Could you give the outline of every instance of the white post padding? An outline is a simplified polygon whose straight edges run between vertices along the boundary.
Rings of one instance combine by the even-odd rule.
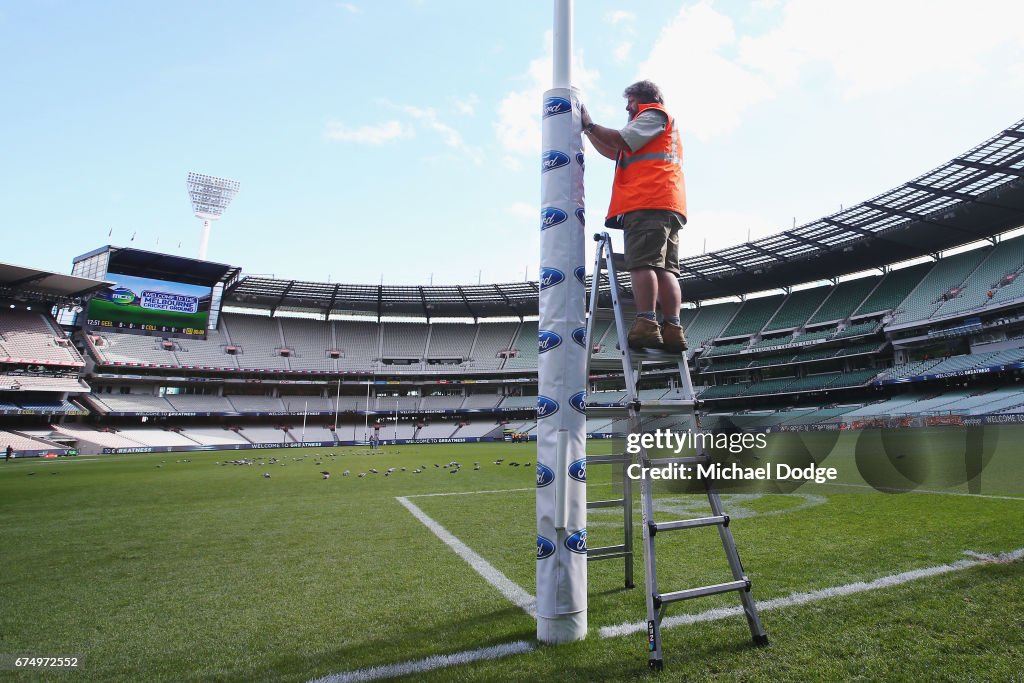
[[[583,176],[583,152],[579,101],[574,89],[555,88],[545,93],[542,120],[543,130],[540,286],[537,431],[538,441],[536,514],[537,520],[537,636],[542,643],[562,643],[586,638],[587,627],[586,437],[585,430],[586,350],[580,342],[585,324],[585,248]]]

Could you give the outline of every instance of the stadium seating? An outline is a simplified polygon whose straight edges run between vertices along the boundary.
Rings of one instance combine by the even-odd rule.
[[[281,412],[285,411],[285,406],[281,399],[268,396],[257,396],[238,395],[234,396],[225,396],[235,411],[240,412]]]
[[[499,407],[504,408],[530,408],[532,409],[537,407],[537,396],[509,396],[504,398]]]
[[[514,343],[515,355],[508,359],[504,367],[508,369],[535,369],[538,365],[538,321],[524,321],[520,327],[519,332]]]
[[[103,448],[137,448],[143,445],[138,442],[120,435],[111,431],[102,431],[85,426],[65,423],[53,425],[54,431],[68,437],[74,438],[81,442],[80,448],[84,447],[88,449]]]
[[[165,367],[174,367],[180,365],[173,349],[162,348],[163,338],[111,332],[105,332],[99,335],[102,343],[93,345],[102,360],[109,364],[146,365],[153,365]]]
[[[239,368],[259,370],[289,370],[288,359],[280,354],[280,350],[286,347],[280,327],[280,318],[262,318],[254,316],[224,313],[220,320],[231,343],[238,348],[237,359]]]
[[[206,340],[193,338],[176,338],[172,341],[175,347],[173,354],[178,364],[187,368],[210,368],[235,370],[239,368],[237,356],[228,354],[225,348],[230,344],[227,336],[221,328],[216,330],[207,330],[207,336]],[[103,353],[102,348],[98,348],[99,353]]]
[[[420,406],[421,410],[452,410],[461,408],[465,398],[461,395],[433,395],[429,396],[422,396]]]
[[[415,438],[420,439],[443,438],[450,438],[458,426],[459,422],[435,422],[433,423],[425,424],[416,431]]]
[[[468,409],[483,409],[496,407],[501,399],[501,396],[495,393],[488,394],[471,394],[466,397],[461,407]]]
[[[728,326],[722,332],[720,337],[724,339],[751,334],[758,332],[772,316],[786,297],[783,294],[763,297],[747,299]]]
[[[1017,238],[1004,241],[989,249],[987,257],[964,283],[958,295],[942,302],[933,317],[943,317],[981,308],[989,304],[1007,300],[1019,296],[1024,292],[1017,283],[1017,277],[1024,266],[1024,238]]]
[[[336,371],[336,363],[329,355],[328,351],[336,348],[333,338],[333,325],[317,320],[281,317],[279,320],[284,340],[284,347],[291,351],[287,361],[291,370]]]
[[[161,447],[166,446],[195,446],[196,442],[176,432],[159,429],[132,428],[132,429],[125,428],[118,431],[119,436],[129,439],[145,446]]]
[[[884,276],[881,281],[866,299],[851,316],[855,318],[861,316],[885,313],[897,307],[918,284],[935,264],[928,262],[891,271]]]
[[[222,396],[208,395],[176,394],[166,394],[165,399],[172,405],[175,412],[232,412],[233,408],[230,402]]]
[[[428,327],[426,323],[406,323],[386,322],[381,325],[382,346],[381,353],[381,359],[412,359],[418,362],[424,358]]]
[[[481,323],[477,335],[472,352],[471,362],[468,367],[472,370],[493,370],[501,368],[505,359],[498,354],[509,350],[512,346],[512,340],[519,326],[518,323],[502,322],[498,323]],[[535,335],[534,344],[535,351],[537,346]]]
[[[15,456],[17,456],[17,451],[25,451],[46,450],[60,447],[53,443],[41,439],[19,434],[3,429],[0,433],[0,453],[5,452],[8,445],[12,446],[16,451]]]
[[[844,281],[832,288],[830,294],[807,322],[809,326],[846,320],[854,313],[865,299],[878,285],[883,276],[871,276]]]
[[[46,314],[28,310],[6,309],[0,317],[0,361],[8,363],[54,364],[81,367],[85,362],[74,347]]]
[[[191,440],[202,445],[215,446],[227,446],[237,444],[244,444],[249,443],[246,439],[234,432],[223,428],[213,427],[207,427],[191,426],[186,428],[181,429],[180,433]]]
[[[939,260],[905,299],[896,310],[891,323],[895,325],[915,321],[928,319],[936,312],[947,294],[954,288],[959,289],[968,277],[989,253],[988,249],[977,249],[959,253]]]
[[[478,327],[477,325],[462,323],[430,323],[429,340],[426,355],[426,359],[456,359],[463,363],[470,358]]]
[[[101,412],[116,412],[137,413],[141,412],[172,413],[177,410],[161,396],[134,394],[94,394],[90,397],[92,402],[99,405]]]
[[[733,319],[740,307],[740,303],[732,302],[726,302],[707,306],[701,306],[687,329],[686,333],[691,351],[699,348],[711,340],[719,337],[726,325]]]
[[[782,305],[764,327],[765,333],[793,329],[803,326],[811,315],[819,307],[830,292],[828,287],[815,287],[808,289],[792,292]]]
[[[337,361],[339,370],[353,371],[358,370],[365,371],[375,369],[380,356],[380,329],[376,323],[361,321],[335,321],[334,324],[337,346],[342,355]]]

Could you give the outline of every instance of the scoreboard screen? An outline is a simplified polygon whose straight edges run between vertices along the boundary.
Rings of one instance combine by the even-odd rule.
[[[108,272],[105,278],[114,285],[94,295],[88,306],[86,327],[91,329],[170,336],[205,338],[209,319],[213,287],[117,273]]]

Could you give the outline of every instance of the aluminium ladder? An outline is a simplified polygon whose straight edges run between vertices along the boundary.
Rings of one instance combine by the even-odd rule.
[[[768,640],[751,593],[751,583],[744,572],[721,500],[711,478],[700,478],[713,514],[701,518],[662,522],[655,521],[650,479],[642,476],[640,482],[643,544],[644,551],[649,665],[654,671],[663,669],[661,625],[668,603],[734,591],[738,592],[754,643],[759,646],[768,645]],[[587,406],[587,416],[625,418],[631,435],[643,433],[643,417],[685,415],[696,432],[699,428],[696,401],[685,353],[677,354],[647,349],[635,351],[628,348],[626,327],[621,306],[616,267],[621,261],[621,255],[613,253],[610,235],[605,232],[593,235],[597,244],[585,337],[588,382],[592,370],[621,370],[627,388],[624,406]],[[655,540],[658,533],[716,525],[732,575],[732,580],[719,584],[668,592],[659,591],[656,570]],[[633,456],[623,453],[613,455],[587,456],[587,464],[621,464],[622,497],[609,500],[589,501],[586,508],[623,507],[624,544],[588,549],[588,561],[625,557],[625,587],[633,588],[632,482],[626,471]],[[653,363],[661,365],[676,363],[679,373],[683,400],[640,400],[637,387],[644,367]],[[617,337],[618,358],[595,358],[593,335],[603,272],[608,282]],[[702,446],[691,456],[652,458],[639,440],[638,462],[644,468],[674,464],[689,465],[711,463],[710,457]]]

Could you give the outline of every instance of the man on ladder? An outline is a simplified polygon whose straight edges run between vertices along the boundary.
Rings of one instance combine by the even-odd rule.
[[[601,155],[617,162],[606,226],[624,229],[626,267],[629,271],[638,315],[627,335],[630,348],[659,348],[676,353],[684,351],[687,345],[679,317],[682,302],[679,284],[679,230],[686,222],[685,182],[682,168],[683,152],[678,129],[664,107],[664,101],[658,85],[646,80],[629,85],[624,92],[629,121],[621,130],[596,125],[584,107],[582,111],[582,127],[589,140]],[[663,321],[659,327],[655,311],[656,302],[662,308]]]
[[[593,333],[600,292],[601,273],[607,275],[626,393],[624,405],[605,408],[613,418],[624,411],[630,437],[643,434],[643,417],[687,415],[694,431],[698,431],[697,402],[684,352],[687,345],[679,320],[681,297],[679,282],[678,231],[686,222],[685,188],[682,167],[682,148],[676,123],[665,111],[659,88],[647,80],[628,86],[624,93],[631,120],[621,131],[595,125],[584,107],[580,117],[584,132],[602,155],[616,160],[616,171],[606,226],[625,229],[625,267],[630,271],[637,316],[626,335],[610,236],[606,232],[593,236],[598,243],[584,346],[589,350],[587,372],[606,361],[593,358]],[[755,645],[768,643],[731,530],[713,480],[701,477],[712,515],[703,517],[670,521],[655,521],[652,484],[645,476],[640,479],[648,632],[648,662],[651,669],[662,670],[661,622],[669,603],[734,591],[738,593]],[[661,591],[656,571],[655,538],[662,532],[717,526],[733,580],[679,591]],[[624,468],[622,499],[588,502],[588,508],[622,506],[624,510],[624,544],[588,549],[588,560],[626,557],[626,586],[632,586],[632,541],[631,488]],[[645,363],[678,363],[683,400],[641,400],[638,387]],[[712,461],[702,445],[693,456],[652,457],[640,441],[637,456],[641,467],[672,465],[706,465]],[[588,456],[587,463],[600,464],[629,463],[631,456],[627,455]],[[663,323],[658,325],[655,310],[656,303],[662,307]],[[602,409],[594,407],[587,414],[597,416]]]

